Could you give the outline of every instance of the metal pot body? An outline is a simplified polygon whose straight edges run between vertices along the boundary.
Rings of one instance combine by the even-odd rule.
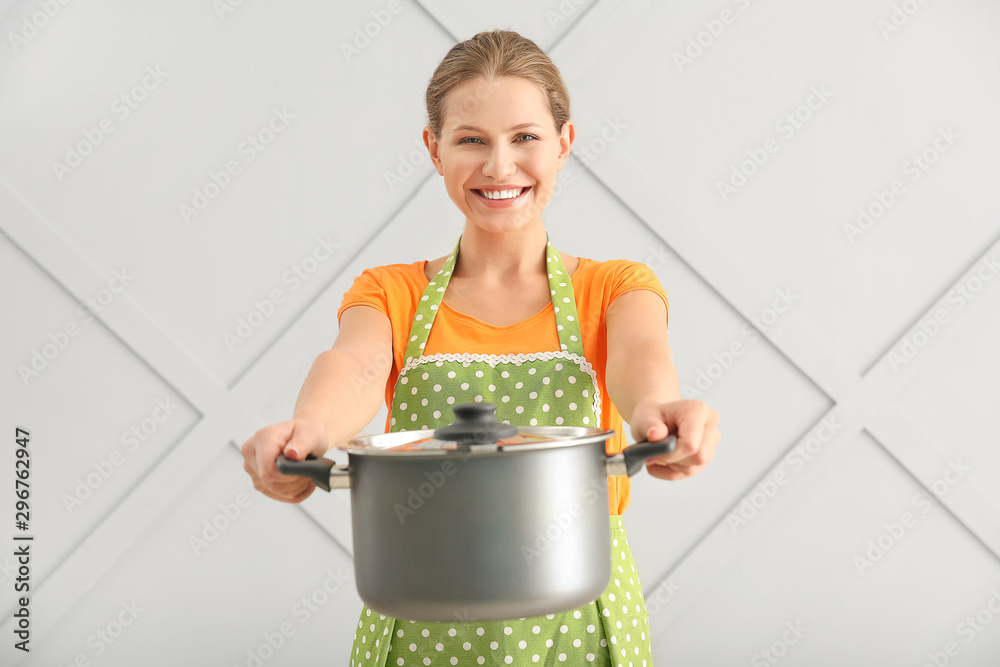
[[[376,611],[393,617],[423,621],[472,621],[527,617],[567,610],[593,601],[605,590],[610,577],[610,539],[607,509],[607,474],[604,441],[582,445],[520,452],[454,452],[439,456],[368,456],[351,454],[349,458],[356,582],[361,599]]]

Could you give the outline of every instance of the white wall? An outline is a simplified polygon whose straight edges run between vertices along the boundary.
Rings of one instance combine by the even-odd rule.
[[[13,427],[29,428],[32,440],[32,653],[13,650],[13,556],[0,557],[3,619],[0,665],[239,665],[285,621],[295,630],[266,665],[344,664],[360,603],[352,582],[349,507],[344,493],[317,494],[299,508],[272,502],[249,488],[237,447],[260,425],[287,418],[309,363],[336,337],[336,307],[353,278],[366,266],[440,256],[453,244],[462,222],[417,144],[424,121],[423,90],[434,67],[452,43],[492,26],[518,29],[550,52],[568,82],[580,138],[567,183],[546,213],[551,237],[572,255],[643,260],[655,269],[671,297],[671,339],[683,385],[721,411],[723,440],[713,465],[697,479],[674,484],[638,476],[626,520],[647,593],[658,664],[711,665],[997,665],[1000,649],[1000,457],[997,437],[1000,215],[997,199],[1000,99],[1000,7],[987,0],[576,2],[461,3],[443,0],[350,3],[237,0],[133,3],[0,2],[0,305],[4,313],[1,386],[7,465],[13,465]],[[182,212],[230,161],[238,169],[195,215]],[[226,342],[257,306],[270,312],[243,343]],[[133,622],[109,646],[95,637],[124,611]],[[343,48],[367,28],[377,34],[348,58]],[[235,517],[215,536],[204,527],[227,511]],[[99,305],[92,322],[78,306],[89,298]],[[305,617],[302,597],[324,601]],[[268,143],[257,150],[243,143],[258,133]],[[72,148],[86,155],[62,169]],[[859,225],[859,206],[875,213]]]

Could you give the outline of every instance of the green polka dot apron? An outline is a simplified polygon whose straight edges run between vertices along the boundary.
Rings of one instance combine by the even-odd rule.
[[[596,374],[584,355],[571,279],[551,243],[546,244],[546,263],[560,350],[522,354],[484,355],[469,353],[423,355],[424,349],[458,257],[460,243],[422,294],[410,331],[404,363],[395,386],[389,430],[437,429],[453,421],[452,405],[485,401],[497,404],[497,420],[518,425],[600,426],[601,399]],[[607,589],[594,602],[568,611],[534,617],[484,622],[418,622],[388,617],[363,607],[351,653],[351,667],[394,665],[582,665],[647,666],[653,664],[649,644],[649,623],[636,570],[620,516],[609,516],[613,571]]]

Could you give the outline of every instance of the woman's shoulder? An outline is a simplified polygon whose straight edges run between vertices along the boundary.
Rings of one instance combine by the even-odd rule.
[[[370,267],[355,276],[353,283],[344,294],[342,308],[354,303],[374,303],[381,304],[383,312],[387,312],[393,304],[402,305],[416,300],[427,284],[423,270],[424,260],[407,264],[389,264]]]
[[[641,262],[625,259],[597,260],[581,258],[578,270],[572,277],[573,284],[579,300],[595,307],[607,308],[617,297],[634,290],[649,290],[659,295],[666,302],[666,293],[655,272],[647,265]]]
[[[580,256],[577,269],[572,275],[573,280],[588,281],[602,281],[640,280],[652,278],[656,278],[655,274],[649,266],[641,262],[627,259],[617,259],[599,260]]]
[[[424,282],[424,266],[428,263],[425,259],[410,263],[399,263],[382,265],[366,268],[359,277],[374,280],[381,284],[408,284]]]

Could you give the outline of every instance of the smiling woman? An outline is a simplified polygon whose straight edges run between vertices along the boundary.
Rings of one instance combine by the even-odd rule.
[[[424,145],[452,201],[465,216],[465,229],[451,253],[434,260],[377,267],[364,271],[346,294],[339,312],[340,331],[332,349],[317,358],[299,396],[293,420],[263,428],[243,445],[246,469],[261,492],[285,502],[300,502],[315,489],[311,481],[279,474],[274,463],[280,453],[296,462],[351,440],[378,413],[383,399],[390,408],[386,431],[437,429],[450,423],[452,406],[473,402],[496,403],[496,419],[514,425],[596,427],[616,433],[606,441],[606,454],[616,454],[625,447],[623,416],[636,440],[659,441],[677,435],[674,453],[646,462],[652,476],[675,481],[698,473],[710,461],[719,439],[718,413],[699,401],[682,401],[667,339],[667,298],[655,274],[643,264],[622,260],[599,261],[562,254],[550,243],[542,218],[576,138],[566,91],[556,66],[533,42],[513,32],[494,29],[453,46],[435,71],[427,90],[428,125],[423,130]],[[352,665],[513,664],[650,665],[649,625],[639,577],[620,516],[629,505],[629,477],[617,474],[607,482],[611,578],[602,594],[586,605],[533,617],[474,622],[457,612],[454,622],[421,622],[392,618],[364,606],[350,655]],[[454,581],[455,572],[445,567],[425,573],[430,587]],[[441,543],[441,562],[476,559],[476,553],[458,553]],[[468,521],[521,521],[526,518],[475,515]],[[565,571],[581,566],[582,558],[566,558]],[[498,577],[497,568],[482,567],[482,577]],[[354,524],[355,534],[374,527]]]
[[[444,177],[446,188],[452,200],[468,218],[481,218],[490,231],[503,232],[541,225],[541,213],[551,198],[556,182],[556,173],[564,166],[575,136],[574,125],[567,119],[560,124],[552,116],[551,108],[553,104],[535,81],[502,71],[496,79],[475,78],[456,85],[446,94],[444,103],[433,103],[428,106],[443,115],[439,121],[432,120],[424,132],[424,140],[438,173]],[[549,89],[561,91],[557,107],[567,111],[568,102],[560,80],[559,85],[547,84]],[[447,71],[440,76],[452,78],[456,73]],[[510,118],[521,121],[509,125]]]

